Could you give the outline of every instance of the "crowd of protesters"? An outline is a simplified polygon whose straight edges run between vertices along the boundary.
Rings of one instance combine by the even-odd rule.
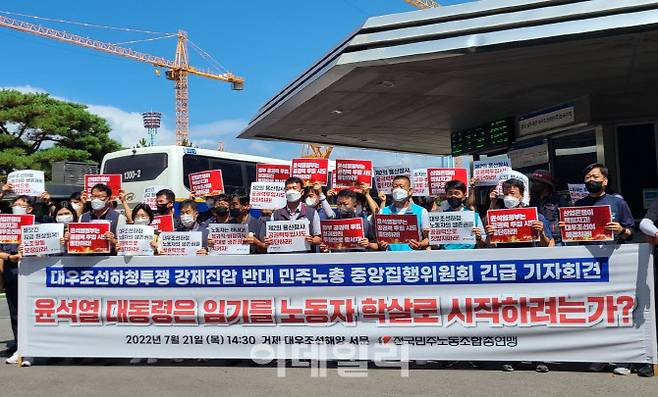
[[[530,186],[515,178],[502,182],[502,194],[492,188],[487,205],[475,206],[475,180],[470,180],[471,188],[461,181],[455,180],[446,183],[444,196],[415,202],[412,180],[403,174],[394,178],[390,196],[380,193],[374,196],[366,185],[358,189],[332,190],[318,184],[306,186],[300,178],[290,177],[285,183],[286,206],[272,211],[260,210],[260,216],[255,216],[250,205],[248,191],[202,197],[186,197],[175,210],[177,199],[172,190],[164,189],[157,192],[155,210],[143,202],[130,209],[123,192],[118,192],[117,199],[112,199],[114,194],[108,186],[101,184],[94,185],[90,193],[82,192],[71,195],[69,200],[54,202],[46,192],[39,197],[18,196],[12,195],[12,185],[3,185],[0,198],[10,198],[12,214],[37,214],[37,223],[60,223],[108,221],[111,227],[104,237],[112,242],[112,256],[122,249],[117,237],[117,228],[127,224],[150,225],[156,215],[173,215],[175,232],[201,231],[204,245],[195,255],[208,255],[216,241],[209,237],[208,230],[210,224],[247,224],[248,234],[243,243],[249,244],[251,254],[265,254],[272,241],[266,234],[266,222],[284,220],[308,220],[309,234],[306,239],[311,248],[307,252],[320,254],[332,251],[323,243],[320,225],[321,220],[360,218],[363,223],[364,237],[352,251],[399,251],[477,249],[508,247],[552,247],[574,243],[562,243],[560,229],[564,225],[559,218],[559,207],[610,205],[613,220],[604,227],[616,237],[611,243],[623,243],[632,240],[635,228],[635,222],[628,205],[620,195],[608,193],[608,170],[603,164],[592,164],[583,171],[583,180],[589,195],[575,202],[556,192],[556,181],[546,170],[537,170],[529,176]],[[536,237],[532,242],[509,244],[491,243],[493,228],[487,224],[484,209],[520,208],[529,206],[538,208],[538,220],[531,225]],[[474,244],[453,244],[431,245],[429,237],[429,213],[438,211],[474,211]],[[0,249],[1,282],[7,297],[14,339],[6,348],[7,363],[16,363],[17,355],[16,351],[18,300],[18,268],[22,251],[20,244],[1,244]],[[419,238],[396,244],[378,241],[373,222],[373,214],[415,214],[418,224]],[[658,238],[658,202],[654,202],[638,228],[651,241]],[[615,374],[626,375],[631,372],[629,365],[591,364],[591,370],[613,369]],[[637,369],[640,375],[651,376],[651,367],[647,365]],[[538,372],[548,372],[547,363],[534,363]],[[199,212],[198,199],[205,199],[207,211]],[[503,371],[514,371],[514,364],[502,364]],[[523,204],[524,194],[529,189],[530,205]],[[152,242],[155,256],[159,254],[157,240]],[[64,246],[68,237],[66,232],[60,244]],[[27,358],[23,365],[31,365]]]

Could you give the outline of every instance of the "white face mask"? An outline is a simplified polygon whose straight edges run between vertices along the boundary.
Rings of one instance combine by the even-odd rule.
[[[22,207],[17,205],[12,207],[12,213],[15,215],[23,215],[27,214],[27,209],[26,207]]]
[[[505,196],[503,200],[506,208],[513,208],[517,207],[520,203],[520,200],[517,198],[513,196]]]
[[[58,223],[67,224],[73,221],[73,215],[67,214],[65,215],[60,215],[56,216],[56,222]]]
[[[318,203],[318,200],[310,197],[309,197],[305,200],[305,204],[309,207],[316,207]]]
[[[400,188],[394,188],[392,192],[392,196],[394,201],[399,202],[403,201],[407,199],[409,195],[407,190]]]
[[[81,203],[75,203],[71,202],[71,205],[74,210],[78,212],[82,210],[83,206]]]
[[[100,199],[94,199],[92,200],[91,201],[91,205],[92,209],[96,210],[100,210],[106,207],[106,202]]]
[[[180,217],[181,222],[184,226],[189,227],[193,225],[195,221],[194,216],[189,214],[182,214]]]
[[[290,189],[286,191],[286,198],[287,202],[296,202],[300,200],[301,198],[301,194],[302,193],[297,190],[293,189]]]
[[[134,224],[139,225],[149,225],[150,223],[150,219],[147,217],[140,217],[134,219]]]

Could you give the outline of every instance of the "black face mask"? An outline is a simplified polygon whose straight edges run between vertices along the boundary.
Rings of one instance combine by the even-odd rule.
[[[595,194],[600,192],[603,188],[603,183],[599,181],[589,181],[585,183],[586,190],[590,193]]]
[[[354,218],[356,215],[355,211],[356,210],[343,207],[339,207],[336,212],[339,218],[342,219]]]
[[[156,208],[157,213],[161,214],[165,214],[168,212],[169,208],[167,204],[158,204],[157,203]]]
[[[236,218],[237,217],[241,214],[241,210],[236,208],[234,208],[229,210],[229,214],[232,218]]]
[[[463,203],[463,199],[455,197],[450,197],[448,198],[447,199],[448,203],[451,208],[456,208],[460,207]]]
[[[216,216],[220,216],[221,217],[226,216],[226,215],[228,212],[228,208],[223,206],[218,206],[220,207],[215,207],[213,210]]]

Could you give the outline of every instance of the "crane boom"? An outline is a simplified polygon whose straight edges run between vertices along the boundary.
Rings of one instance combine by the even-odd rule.
[[[439,3],[433,0],[404,0],[404,1],[413,6],[419,9],[427,9],[440,7]]]
[[[201,70],[188,64],[187,51],[187,33],[180,30],[177,35],[178,39],[176,51],[176,56],[174,61],[110,43],[97,40],[67,32],[0,15],[0,26],[9,28],[47,38],[69,43],[150,64],[157,67],[167,68],[167,78],[175,82],[176,120],[176,141],[179,146],[185,141],[189,142],[188,91],[188,74],[192,74],[207,78],[231,83],[233,89],[239,90],[243,89],[244,79],[229,72],[219,74]]]

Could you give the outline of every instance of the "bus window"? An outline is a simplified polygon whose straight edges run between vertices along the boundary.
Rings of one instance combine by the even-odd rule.
[[[103,173],[108,174],[121,174],[123,182],[133,182],[154,180],[166,170],[168,166],[168,153],[151,153],[149,154],[139,154],[128,156],[109,159],[105,162]]]
[[[245,184],[250,187],[252,182],[256,182],[256,164],[252,163],[245,163],[246,175],[245,173],[246,179]]]
[[[186,188],[190,189],[188,174],[207,170],[218,169],[222,170],[222,175],[226,193],[232,193],[239,190],[245,190],[243,179],[243,175],[241,163],[229,160],[195,155],[186,155],[183,156],[183,172],[184,178],[183,182]]]

